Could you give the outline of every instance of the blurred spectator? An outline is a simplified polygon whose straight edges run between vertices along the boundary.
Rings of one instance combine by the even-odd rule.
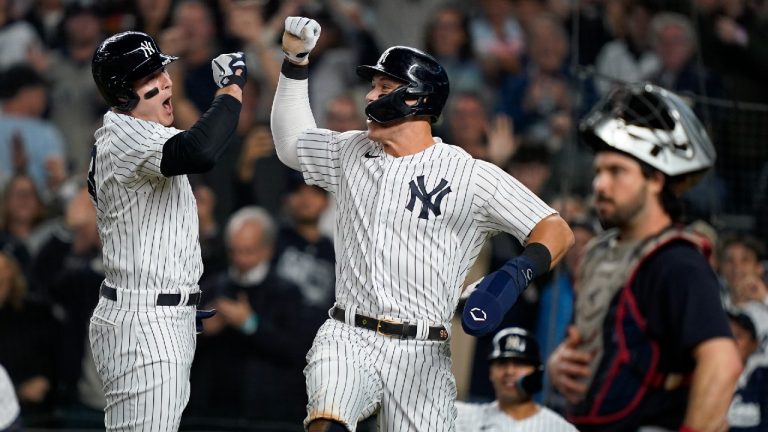
[[[760,14],[756,2],[748,0],[724,0],[709,2],[697,0],[698,21],[697,26],[703,64],[722,77],[723,91],[726,98],[735,101],[765,103],[768,99],[768,83],[765,79],[768,69],[768,17]],[[738,107],[725,111],[716,142],[718,146],[718,167],[729,188],[729,200],[725,205],[729,212],[754,213],[754,194],[750,193],[759,179],[760,171],[768,157],[768,148],[765,144],[765,138],[768,134],[768,109],[745,110]]]
[[[553,153],[557,151],[563,146],[562,141],[571,134],[573,112],[579,108],[570,88],[567,58],[569,50],[567,36],[561,24],[555,16],[544,14],[536,17],[530,22],[528,63],[525,70],[517,76],[508,76],[502,84],[498,97],[497,108],[512,117],[516,133],[531,139],[547,143]],[[593,98],[584,95],[582,103],[587,104]]]
[[[545,146],[533,144],[524,144],[519,147],[507,166],[506,170],[514,177],[535,194],[548,202],[553,196],[555,192],[550,183],[552,173],[552,156]]]
[[[351,92],[346,92],[338,95],[329,101],[326,107],[325,123],[324,128],[339,132],[344,132],[352,130],[364,130],[366,127],[366,118],[361,114],[363,111],[360,107],[359,102],[361,99]]]
[[[525,52],[526,40],[524,32],[513,11],[513,0],[483,0],[479,3],[478,14],[472,18],[470,26],[475,51],[485,75],[491,82],[496,83],[504,74],[515,74],[520,71],[522,58]]]
[[[226,269],[227,265],[226,261],[225,248],[221,226],[216,219],[214,214],[217,206],[217,197],[211,188],[203,184],[198,184],[193,187],[193,191],[197,206],[197,211],[199,223],[199,237],[204,271],[199,284],[203,284],[205,279]]]
[[[237,172],[235,202],[235,208],[253,205],[260,206],[274,216],[279,214],[286,191],[286,180],[291,170],[281,163],[276,154],[271,133],[268,124],[260,123],[253,128],[245,139],[237,165]]]
[[[205,321],[205,332],[199,337],[191,381],[192,394],[189,405],[198,416],[244,417],[251,419],[294,422],[303,417],[306,401],[302,371],[304,356],[323,317],[322,313],[308,313],[297,287],[277,276],[271,263],[277,231],[274,222],[265,210],[255,207],[246,207],[233,214],[226,228],[226,239],[230,260],[229,269],[208,279],[202,288],[204,296],[202,303],[217,309],[219,314]]]
[[[215,21],[211,10],[207,3],[201,0],[182,0],[175,7],[173,14],[173,26],[161,38],[161,48],[171,55],[176,55],[180,57],[176,68],[181,70],[181,80],[176,87],[182,87],[184,96],[191,101],[199,114],[207,110],[217,89],[216,83],[211,80],[210,62],[218,51],[217,45]]]
[[[612,34],[613,27],[610,18],[609,10],[622,1],[608,0],[582,0],[575,2],[568,0],[548,0],[549,10],[559,16],[563,22],[570,39],[576,38],[577,60],[579,65],[594,65],[598,55],[603,46],[616,36]],[[572,8],[574,5],[578,8],[575,14]],[[573,35],[574,30],[579,32]]]
[[[57,325],[49,309],[45,305],[31,301],[26,297],[27,283],[15,259],[4,252],[0,252],[0,347],[0,362],[7,370],[14,384],[21,406],[26,425],[46,425],[46,416],[52,409],[53,391],[56,387],[55,376],[55,368],[58,350],[57,339]]]
[[[483,98],[478,93],[466,92],[460,92],[451,98],[447,112],[445,125],[447,128],[445,141],[462,148],[473,157],[489,161],[501,167],[505,166],[517,149],[516,141],[513,132],[512,120],[506,114],[496,114],[493,120],[489,119]]]
[[[6,69],[13,65],[27,62],[30,49],[41,49],[42,44],[34,28],[28,22],[21,20],[16,20],[12,13],[13,5],[13,0],[0,0],[0,70]]]
[[[283,56],[282,52],[274,42],[274,31],[269,27],[270,22],[263,22],[265,18],[263,14],[264,6],[258,2],[235,2],[228,6],[225,12],[225,26],[224,30],[227,36],[233,38],[237,41],[237,46],[232,48],[246,52],[249,74],[249,86],[255,88],[253,93],[259,96],[248,115],[257,118],[267,118],[270,109],[280,70],[281,60]],[[245,113],[245,109],[240,112]]]
[[[16,175],[9,181],[2,195],[2,205],[0,205],[0,244],[3,250],[12,255],[19,263],[24,274],[28,276],[32,259],[43,236],[37,232],[45,220],[45,208],[35,187],[30,177],[23,175]]]
[[[390,0],[386,1],[374,0],[360,0],[366,6],[370,19],[368,26],[371,30],[379,47],[387,47],[402,45],[422,49],[423,36],[422,31],[425,27],[427,21],[436,9],[444,4],[445,0]],[[325,25],[322,30],[325,31]]]
[[[748,301],[754,301],[763,302],[768,301],[768,291],[764,277],[765,269],[761,261],[765,256],[765,246],[757,239],[749,235],[738,235],[723,236],[719,257],[720,274],[727,289],[727,299],[726,304],[739,305]]]
[[[94,134],[106,109],[91,74],[91,60],[96,49],[103,38],[99,19],[94,9],[71,6],[67,10],[63,23],[64,34],[62,50],[53,53],[47,63],[46,76],[51,81],[50,98],[50,120],[62,133],[66,146],[66,152],[69,171],[82,178],[85,176],[92,146],[94,142]]]
[[[689,19],[682,15],[674,13],[658,13],[650,23],[651,41],[660,64],[657,72],[650,78],[652,82],[686,96],[688,94],[696,94],[714,98],[723,96],[720,80],[706,68],[696,63],[695,55],[698,53],[697,36]]]
[[[425,34],[425,50],[436,58],[439,63],[445,68],[449,78],[451,91],[453,94],[465,91],[480,91],[485,88],[484,78],[478,62],[475,58],[469,25],[469,18],[465,12],[457,6],[448,5],[438,9],[427,24]]]
[[[730,324],[744,367],[742,374],[737,383],[735,394],[728,413],[728,422],[731,432],[756,432],[768,430],[768,353],[766,353],[766,342],[768,342],[768,311],[765,304],[754,302],[749,302],[729,312]]]
[[[5,71],[0,78],[0,101],[2,105],[0,115],[0,182],[13,174],[27,174],[32,178],[44,199],[49,198],[51,194],[56,192],[66,177],[64,153],[64,142],[58,128],[42,118],[47,105],[48,85],[41,76],[29,66],[17,65]]]
[[[99,298],[99,288],[104,278],[104,273],[100,242],[96,221],[96,212],[86,188],[84,186],[68,203],[64,217],[57,221],[57,229],[51,237],[43,246],[33,262],[33,281],[37,287],[37,292],[42,294],[56,306],[61,328],[61,346],[58,359],[60,401],[70,405],[79,401],[77,382],[81,379],[82,366],[85,356],[90,355],[90,351],[86,350],[88,337],[87,330],[91,313]],[[103,420],[103,412],[99,412],[99,420]],[[101,391],[100,384],[97,391]]]
[[[61,48],[62,38],[62,26],[65,16],[65,5],[63,0],[35,0],[34,5],[25,16],[24,20],[32,25],[37,32],[39,37],[46,47],[52,50]]]
[[[651,0],[623,0],[625,7],[625,12],[623,25],[625,26],[625,36],[609,42],[601,49],[596,61],[596,68],[599,75],[596,85],[601,94],[605,94],[615,86],[613,80],[623,83],[634,83],[646,80],[658,72],[660,66],[658,58],[652,49],[650,38],[650,23],[657,9]]]
[[[292,172],[289,178],[289,188],[285,201],[285,213],[288,221],[280,229],[277,240],[274,259],[276,273],[282,278],[295,284],[300,290],[305,303],[326,311],[333,305],[335,297],[335,259],[333,241],[321,233],[319,225],[320,219],[329,204],[329,197],[326,191],[316,186],[306,185],[300,172]]]
[[[7,432],[15,432],[21,430],[20,410],[14,386],[4,367],[0,364],[0,407],[3,407],[0,411],[0,431]]]
[[[172,9],[174,0],[135,0],[130,3],[135,9],[135,23],[132,30],[143,32],[149,34],[153,39],[158,40],[162,31],[169,27],[172,21]]]

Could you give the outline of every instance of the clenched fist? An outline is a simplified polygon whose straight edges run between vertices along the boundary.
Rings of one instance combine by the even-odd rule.
[[[245,55],[241,52],[234,53],[222,54],[217,57],[211,62],[213,75],[213,78],[219,88],[234,84],[238,85],[242,90],[246,82],[247,74],[247,69],[245,61]],[[239,74],[235,73],[238,71],[242,72]]]
[[[308,63],[308,54],[314,48],[321,33],[321,26],[314,20],[303,17],[287,17],[285,21],[285,29],[282,39],[282,49],[286,56],[292,63],[304,65]]]

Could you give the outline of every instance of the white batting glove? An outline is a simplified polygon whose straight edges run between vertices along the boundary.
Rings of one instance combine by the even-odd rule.
[[[232,84],[236,84],[242,89],[246,83],[247,75],[247,69],[245,61],[245,55],[241,52],[234,53],[222,54],[215,58],[211,63],[213,78],[218,87],[221,88]],[[242,71],[240,75],[235,74],[238,70]]]
[[[308,64],[308,53],[314,48],[321,33],[321,26],[314,20],[303,17],[287,17],[285,21],[285,29],[282,39],[282,49],[289,61],[298,64]]]

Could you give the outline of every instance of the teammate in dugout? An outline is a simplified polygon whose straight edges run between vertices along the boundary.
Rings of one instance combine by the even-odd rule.
[[[243,53],[223,54],[212,61],[213,78],[219,88],[210,108],[189,131],[173,129],[172,82],[164,67],[177,58],[163,54],[150,36],[139,32],[124,32],[106,39],[95,52],[92,63],[93,77],[103,97],[113,109],[104,114],[103,126],[96,132],[88,176],[88,188],[97,211],[98,228],[103,247],[105,278],[100,291],[100,299],[92,315],[89,334],[95,364],[103,382],[106,397],[105,422],[107,431],[176,431],[189,397],[189,377],[196,341],[195,332],[202,329],[202,320],[214,311],[195,311],[200,294],[197,284],[202,272],[195,199],[186,174],[205,172],[212,168],[223,152],[236,129],[247,70]]]
[[[543,370],[538,343],[526,330],[516,327],[510,327],[500,331],[494,336],[490,355],[488,359],[490,364],[490,380],[495,390],[496,400],[490,403],[476,404],[456,402],[458,412],[456,429],[460,432],[503,431],[530,432],[540,431],[555,432],[576,432],[575,428],[556,413],[532,401],[533,395],[541,390],[543,383]]]
[[[357,73],[371,84],[366,107],[368,131],[337,132],[317,128],[308,101],[308,56],[322,30],[315,21],[300,17],[287,17],[282,47],[286,55],[273,105],[271,122],[278,156],[288,166],[302,172],[306,182],[326,189],[336,197],[336,300],[329,319],[320,328],[309,353],[305,370],[308,398],[308,415],[303,422],[309,431],[354,431],[359,421],[378,411],[379,431],[455,431],[455,385],[450,368],[449,323],[457,305],[461,284],[486,239],[501,230],[511,233],[526,245],[525,251],[485,278],[468,301],[463,325],[471,333],[478,336],[492,331],[532,278],[545,273],[560,260],[573,242],[573,233],[559,215],[504,171],[489,163],[471,158],[466,152],[431,135],[431,125],[439,116],[450,91],[446,72],[431,56],[412,48],[396,46],[385,51],[374,66],[358,66]]]
[[[578,280],[574,322],[565,341],[550,355],[547,370],[553,384],[568,401],[568,419],[583,431],[633,431],[645,428],[687,431],[715,431],[724,428],[725,417],[741,367],[737,352],[720,299],[718,281],[705,256],[708,247],[701,236],[676,224],[681,214],[679,195],[691,186],[714,164],[715,152],[705,130],[686,103],[676,95],[653,85],[632,85],[612,91],[581,124],[581,139],[595,150],[593,187],[597,214],[606,231],[594,239],[587,248]]]

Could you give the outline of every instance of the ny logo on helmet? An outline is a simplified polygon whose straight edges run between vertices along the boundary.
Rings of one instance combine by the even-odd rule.
[[[428,219],[429,210],[436,216],[440,216],[441,212],[440,207],[443,198],[452,190],[445,179],[441,179],[440,183],[431,191],[427,192],[423,174],[415,180],[410,181],[409,185],[411,194],[410,199],[406,207],[409,211],[413,212],[414,206],[417,198],[421,201],[422,205],[421,210],[418,217],[422,219]]]
[[[156,52],[155,48],[151,45],[149,41],[145,41],[140,44],[139,50],[140,48],[143,53],[144,53],[146,59],[147,58]]]

